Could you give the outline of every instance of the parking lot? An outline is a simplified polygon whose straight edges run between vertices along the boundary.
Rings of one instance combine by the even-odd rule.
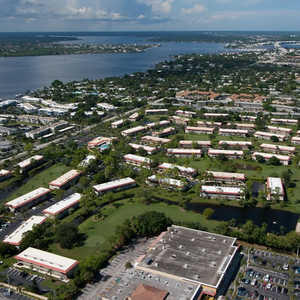
[[[43,287],[42,289],[41,284],[44,280],[44,278],[40,276],[23,271],[11,267],[6,270],[7,271],[2,272],[2,276],[3,275],[7,278],[7,282],[10,284],[17,286],[21,286],[25,287],[26,286],[35,286],[39,289],[41,293],[46,292],[47,292]]]
[[[249,258],[250,266],[242,273],[242,278],[239,282],[237,294],[237,299],[282,300],[288,300],[292,294],[296,299],[300,299],[300,278],[299,273],[300,260],[289,256],[255,249],[250,252]],[[291,279],[291,271],[293,275]]]
[[[12,299],[19,300],[31,300],[34,299],[23,295],[18,294],[14,291],[6,289],[8,288],[2,288],[1,286],[0,291],[0,300]]]

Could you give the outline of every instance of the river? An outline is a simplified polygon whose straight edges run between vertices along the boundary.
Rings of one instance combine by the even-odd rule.
[[[203,54],[206,53],[219,53],[225,51],[224,44],[216,43],[203,43],[167,42],[158,47],[152,48],[142,53],[120,54],[100,54],[45,56],[11,57],[0,57],[0,98],[4,99],[13,97],[17,94],[43,87],[48,86],[56,79],[60,80],[64,82],[75,80],[104,78],[106,77],[119,76],[136,72],[142,72],[154,67],[158,63],[165,60],[169,60],[172,56],[180,54],[195,53]],[[71,43],[108,44],[137,43],[141,44],[145,43],[152,44],[146,38],[131,36],[82,36],[80,41],[74,41]]]

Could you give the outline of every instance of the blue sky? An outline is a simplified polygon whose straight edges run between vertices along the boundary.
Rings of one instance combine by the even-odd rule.
[[[138,30],[300,30],[300,0],[0,0],[0,31],[77,31]]]

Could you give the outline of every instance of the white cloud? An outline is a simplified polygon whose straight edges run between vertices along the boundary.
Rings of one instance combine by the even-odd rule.
[[[172,9],[172,5],[174,1],[175,0],[137,0],[138,3],[147,5],[147,6],[151,7],[153,13],[158,14],[169,14]]]
[[[182,8],[182,13],[190,15],[188,14],[198,14],[203,13],[206,9],[207,8],[203,5],[201,4],[197,4],[192,7],[190,8]]]

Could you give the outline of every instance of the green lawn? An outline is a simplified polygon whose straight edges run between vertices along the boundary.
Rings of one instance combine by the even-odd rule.
[[[62,164],[56,164],[44,170],[31,178],[23,185],[10,195],[5,201],[9,201],[27,193],[37,188],[42,187],[47,187],[49,186],[49,182],[55,179],[71,169],[71,168],[66,166]]]
[[[128,218],[139,215],[151,210],[162,212],[174,220],[178,221],[201,222],[202,224],[210,229],[214,228],[219,222],[212,220],[207,220],[201,215],[197,213],[185,211],[181,207],[173,205],[169,205],[161,203],[152,204],[148,206],[140,203],[125,201],[127,202],[118,202],[119,207],[117,208],[112,205],[105,207],[102,212],[108,216],[102,221],[96,221],[94,217],[91,217],[84,222],[79,227],[81,232],[85,233],[87,236],[85,243],[82,247],[77,247],[70,250],[62,249],[56,244],[52,245],[51,250],[55,253],[79,260],[101,251],[101,245],[114,234],[116,227],[124,222]]]

